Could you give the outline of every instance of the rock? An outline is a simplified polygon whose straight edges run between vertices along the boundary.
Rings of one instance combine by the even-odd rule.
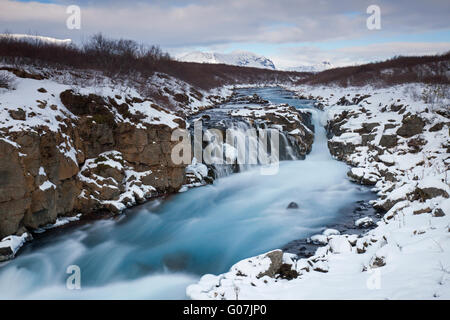
[[[372,132],[374,128],[375,128],[381,124],[378,123],[362,123],[361,128],[354,131],[362,134],[368,134]]]
[[[369,228],[375,225],[375,224],[372,218],[368,217],[364,217],[364,218],[359,219],[356,221],[355,222],[355,226],[359,228]]]
[[[46,127],[39,127],[29,131],[8,132],[8,138],[13,144],[0,139],[0,238],[14,234],[23,228],[32,230],[54,222],[57,216],[72,215],[75,211],[84,213],[104,209],[117,212],[129,205],[145,200],[154,195],[175,192],[182,186],[185,176],[185,164],[175,165],[171,159],[171,151],[176,142],[171,142],[171,135],[174,128],[161,124],[144,124],[134,125],[133,118],[129,121],[116,123],[113,115],[108,108],[117,108],[112,101],[95,95],[79,95],[70,90],[66,90],[59,95],[67,109],[76,114],[78,118],[60,118],[60,130],[55,132]],[[141,179],[125,181],[126,174],[122,169],[114,168],[105,163],[79,174],[80,165],[97,158],[101,154],[114,150],[122,154],[122,161],[140,175]],[[23,109],[10,111],[11,118],[26,120],[27,114]],[[126,186],[141,191],[129,193],[122,199],[123,203],[118,202],[120,194],[125,191]],[[43,190],[39,187],[45,182],[51,187]],[[143,185],[152,186],[154,189],[140,187]],[[89,180],[95,176],[103,178]],[[114,205],[108,201],[117,201]]]
[[[419,215],[425,213],[431,213],[432,210],[429,208],[424,208],[422,209],[416,210],[412,213],[415,215]]]
[[[382,267],[386,265],[385,257],[380,257],[376,256],[375,259],[374,257],[370,263],[370,267],[373,268],[377,268]]]
[[[433,212],[433,216],[436,217],[444,217],[445,215],[444,211],[440,208],[436,208]]]
[[[362,141],[362,145],[365,146],[367,146],[369,142],[373,141],[375,139],[376,135],[377,134],[362,134],[361,137]]]
[[[411,149],[411,153],[417,153],[422,150],[422,148],[427,142],[426,140],[419,138],[414,138],[410,140],[409,140],[407,144]]]
[[[348,100],[347,100],[345,96],[344,96],[340,98],[336,104],[342,106],[346,106],[353,105],[353,103]]]
[[[279,273],[280,268],[283,263],[283,254],[282,250],[275,250],[266,254],[265,257],[268,257],[271,261],[269,268],[265,271],[260,273],[256,278],[260,278],[264,276],[274,277],[277,273]]]
[[[298,209],[299,207],[299,205],[295,202],[291,202],[287,207],[287,209]]]
[[[48,91],[44,88],[40,88],[36,90],[41,93],[45,93]]]
[[[9,110],[9,113],[12,119],[13,118],[15,120],[25,121],[26,119],[26,112],[22,109],[20,108],[16,110]]]
[[[413,195],[415,200],[419,200],[423,202],[426,200],[442,196],[442,197],[447,198],[449,197],[448,193],[444,190],[439,188],[433,187],[427,187],[425,188],[416,188]]]
[[[363,168],[353,168],[347,172],[347,176],[353,181],[359,183],[363,185],[374,185],[378,182],[379,177],[375,175],[375,174],[368,171]]]
[[[442,130],[443,126],[444,128],[445,123],[441,122],[442,123],[438,123],[433,126],[429,129],[429,132],[436,132]]]
[[[395,147],[397,144],[398,139],[397,135],[383,135],[380,140],[380,144],[382,147],[389,148]]]
[[[348,143],[344,143],[331,140],[328,140],[328,147],[331,154],[339,160],[341,161],[345,161],[347,156],[354,153],[356,146],[355,144]]]
[[[403,118],[402,122],[402,126],[397,130],[397,134],[400,136],[407,138],[411,137],[417,134],[422,133],[425,123],[419,116],[415,115],[410,115],[412,116],[407,116]]]
[[[0,247],[0,262],[6,261],[12,259],[14,257],[14,253],[10,247]]]
[[[288,280],[291,280],[296,278],[300,275],[299,274],[296,270],[292,269],[292,266],[293,265],[284,263],[284,264],[281,265],[279,271],[280,278]]]

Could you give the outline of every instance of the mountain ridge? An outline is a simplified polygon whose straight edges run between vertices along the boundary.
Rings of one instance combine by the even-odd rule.
[[[226,64],[230,65],[252,67],[276,70],[275,64],[270,59],[260,55],[251,52],[243,51],[234,51],[230,53],[203,52],[199,51],[193,51],[182,56],[178,59],[179,61],[188,62],[206,63],[217,64]]]

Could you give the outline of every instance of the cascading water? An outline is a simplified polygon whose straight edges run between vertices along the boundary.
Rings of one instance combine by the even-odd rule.
[[[280,247],[292,240],[308,237],[336,219],[340,209],[367,197],[367,190],[350,183],[346,177],[347,166],[332,159],[328,151],[325,130],[319,123],[320,113],[313,110],[313,116],[316,127],[315,140],[311,154],[304,160],[282,161],[277,175],[261,175],[257,167],[216,180],[213,185],[192,189],[164,200],[156,200],[126,211],[119,220],[103,220],[76,227],[70,227],[45,234],[38,239],[25,246],[16,259],[0,266],[0,298],[74,298],[93,298],[108,299],[143,298],[176,299],[185,298],[185,288],[206,273],[222,273],[239,260]],[[277,102],[287,102],[298,107],[309,108],[308,104],[289,96],[287,91],[269,88],[244,91],[245,95],[255,91],[264,98]],[[71,265],[79,266],[81,273],[81,290],[70,290],[66,289],[67,269]],[[300,208],[295,210],[285,209],[291,201],[297,202]]]
[[[222,178],[233,173],[246,171],[254,168],[259,165],[267,164],[269,159],[272,154],[270,148],[272,142],[269,135],[265,142],[258,138],[259,130],[264,130],[270,134],[270,130],[263,124],[252,127],[246,122],[240,120],[234,121],[231,120],[226,123],[227,129],[225,135],[221,140],[215,140],[206,129],[203,133],[208,141],[209,148],[215,151],[214,156],[210,157],[213,160],[211,165],[214,170],[216,178]],[[298,156],[293,149],[295,142],[290,139],[284,132],[278,131],[277,132],[281,151],[279,155],[280,160],[297,160]]]

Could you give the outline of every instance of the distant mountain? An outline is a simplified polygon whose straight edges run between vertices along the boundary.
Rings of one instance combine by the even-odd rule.
[[[295,67],[291,68],[287,68],[287,71],[308,72],[319,72],[330,69],[334,68],[334,66],[331,62],[327,61],[323,61],[319,63],[314,65],[308,65]]]
[[[71,43],[73,41],[70,39],[58,39],[50,37],[33,35],[23,34],[0,34],[0,38],[10,38],[22,40],[33,41],[41,41],[41,42],[54,44],[67,45]]]
[[[249,52],[236,51],[228,54],[218,53],[213,53],[196,51],[187,54],[183,56],[178,59],[180,61],[190,62],[233,65],[240,66],[262,68],[276,70],[274,63],[269,59],[263,56],[260,56],[253,53]]]

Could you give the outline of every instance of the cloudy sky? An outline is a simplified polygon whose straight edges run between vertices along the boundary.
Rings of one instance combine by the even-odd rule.
[[[98,1],[57,0],[25,1],[0,0],[0,32],[25,33],[72,39],[76,42],[81,42],[94,33],[101,32],[113,38],[128,38],[151,44],[157,44],[175,56],[194,50],[225,52],[239,50],[255,52],[272,59],[279,68],[311,65],[327,59],[337,66],[380,60],[397,55],[432,54],[450,51],[450,0],[430,0],[426,1],[410,0],[263,0],[204,0]],[[378,5],[381,11],[381,30],[371,30],[367,29],[366,20],[371,15],[366,13],[368,5]],[[81,10],[81,29],[68,29],[65,22],[69,16],[66,12],[68,5],[78,5]]]

